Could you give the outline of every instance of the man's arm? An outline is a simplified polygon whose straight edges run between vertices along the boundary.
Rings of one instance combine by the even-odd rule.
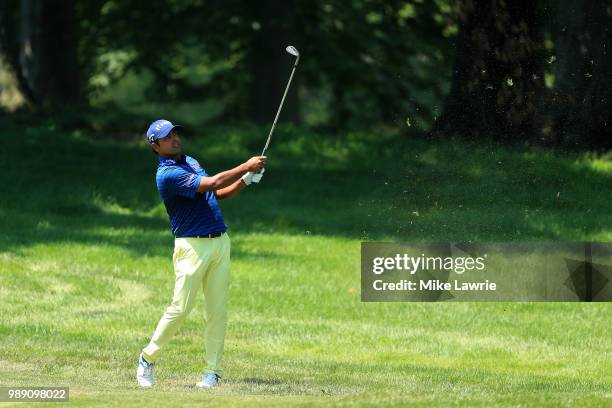
[[[258,184],[261,180],[265,171],[265,168],[262,168],[258,173],[249,172],[242,176],[240,181],[238,181],[228,187],[218,190],[215,193],[218,199],[224,199],[233,197],[237,195],[247,186],[254,184]]]
[[[196,190],[197,192],[216,191],[240,182],[239,179],[246,173],[250,171],[256,172],[263,168],[267,159],[267,156],[254,156],[246,162],[232,169],[222,172],[210,177],[201,177],[199,186]]]
[[[247,185],[240,179],[228,187],[217,190],[215,194],[218,200],[221,200],[231,198],[239,194]]]

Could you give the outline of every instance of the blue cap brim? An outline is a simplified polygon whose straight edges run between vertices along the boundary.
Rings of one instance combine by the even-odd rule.
[[[184,128],[180,125],[173,125],[173,126],[166,130],[164,130],[160,136],[158,136],[156,140],[162,139],[166,137],[172,130],[177,129],[179,129],[180,130]]]

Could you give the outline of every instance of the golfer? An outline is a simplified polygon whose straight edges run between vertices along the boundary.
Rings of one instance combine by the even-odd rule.
[[[149,343],[140,354],[137,371],[137,383],[143,387],[153,387],[155,363],[162,349],[167,345],[194,305],[198,290],[202,287],[205,303],[204,335],[205,357],[205,369],[202,381],[197,383],[197,387],[211,388],[217,386],[223,373],[222,359],[227,321],[226,305],[230,270],[230,241],[218,201],[235,196],[248,185],[258,182],[262,179],[266,156],[254,157],[232,169],[209,176],[194,158],[182,154],[181,143],[177,132],[181,127],[162,119],[151,123],[146,135],[152,149],[159,157],[156,179],[157,187],[169,216],[172,232],[175,237],[173,258],[175,285],[172,302],[161,318]]]

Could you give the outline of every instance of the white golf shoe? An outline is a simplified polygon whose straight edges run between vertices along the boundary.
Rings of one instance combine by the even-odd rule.
[[[137,374],[136,378],[139,386],[148,388],[154,386],[154,377],[153,372],[155,367],[155,363],[150,363],[145,360],[141,353],[139,360],[137,370]]]
[[[204,374],[203,379],[202,381],[197,383],[195,387],[202,388],[213,388],[219,385],[219,378],[220,378],[217,374],[211,373],[206,373],[208,374]]]

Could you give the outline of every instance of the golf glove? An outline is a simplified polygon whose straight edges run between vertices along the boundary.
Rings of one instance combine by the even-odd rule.
[[[262,177],[265,170],[265,168],[263,168],[260,172],[256,173],[250,172],[248,172],[242,176],[242,178],[243,182],[248,186],[252,183],[256,183],[255,184],[259,183]]]

